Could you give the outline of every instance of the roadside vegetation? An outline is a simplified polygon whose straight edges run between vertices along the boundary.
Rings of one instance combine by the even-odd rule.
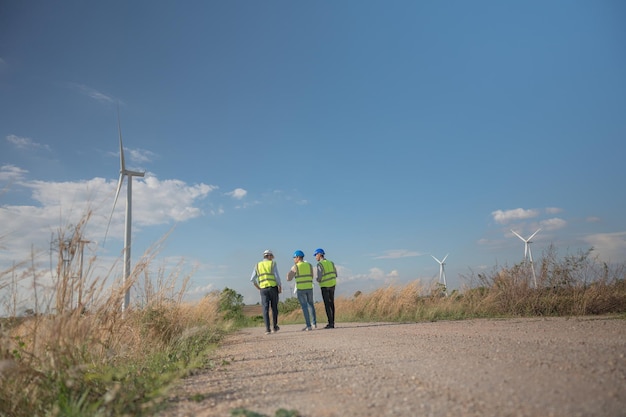
[[[370,293],[356,292],[352,297],[340,297],[335,300],[338,322],[368,322],[373,321],[412,322],[482,318],[604,315],[613,314],[626,319],[626,269],[624,265],[611,266],[596,259],[592,250],[559,256],[557,249],[551,245],[543,254],[541,260],[537,262],[536,289],[529,265],[522,263],[511,266],[495,267],[490,271],[477,273],[472,271],[462,278],[467,287],[449,292],[442,284],[434,282],[426,283],[417,280],[404,286],[392,285],[378,289]],[[302,322],[302,314],[296,298],[287,298],[281,305],[281,322]],[[316,310],[323,321],[325,317],[323,303],[316,303]]]
[[[50,285],[49,271],[38,271],[33,262],[25,262],[0,273],[0,305],[7,314],[0,321],[0,417],[77,416],[150,416],[164,406],[165,395],[172,382],[199,369],[212,367],[210,353],[226,333],[255,322],[243,316],[243,297],[230,289],[211,292],[196,303],[185,303],[183,298],[190,277],[181,275],[178,268],[167,276],[162,270],[152,277],[149,268],[161,241],[149,250],[134,267],[130,277],[124,284],[120,278],[91,276],[96,258],[82,260],[79,251],[84,223],[67,230],[59,231],[55,241],[59,248],[59,260]],[[32,308],[18,314],[18,303],[23,294],[17,294],[20,287],[29,289]],[[124,312],[121,308],[124,292],[131,287],[139,302]]]
[[[541,259],[536,289],[528,265],[518,264],[511,267],[495,267],[489,272],[473,273],[462,277],[467,284],[465,289],[448,292],[442,284],[434,283],[425,286],[418,281],[401,287],[393,286],[381,288],[369,294],[356,294],[352,297],[336,300],[337,321],[417,321],[455,320],[474,318],[600,315],[614,314],[623,317],[626,312],[626,270],[623,265],[612,267],[595,259],[590,251],[559,257],[555,247],[550,246]]]
[[[0,320],[0,417],[65,416],[149,416],[164,407],[167,391],[174,381],[199,369],[212,367],[211,352],[228,332],[244,327],[262,325],[261,315],[247,313],[241,295],[229,288],[209,293],[197,303],[186,303],[183,298],[190,277],[176,272],[168,275],[162,271],[151,277],[150,268],[160,243],[146,253],[134,268],[129,279],[123,286],[120,278],[93,276],[95,258],[84,261],[81,256],[63,257],[80,248],[85,222],[58,233],[59,257],[57,269],[53,272],[52,291],[41,293],[48,271],[37,271],[34,261],[14,265],[10,270],[0,272],[0,302],[8,315]],[[416,281],[404,286],[388,286],[367,294],[358,292],[350,297],[339,297],[336,301],[337,323],[356,321],[396,321],[408,322],[503,317],[613,315],[626,318],[626,271],[623,265],[613,266],[597,261],[592,251],[559,256],[556,248],[550,246],[537,264],[537,285],[536,289],[528,265],[522,264],[493,268],[491,272],[470,273],[464,277],[466,288],[449,292],[442,284]],[[292,297],[280,302],[281,323],[301,322],[301,310],[296,298]],[[17,313],[18,288],[31,288],[33,308],[22,314]],[[131,287],[141,301],[123,313],[120,307],[124,292]],[[259,416],[250,410],[233,410],[233,415]],[[297,416],[297,411],[278,410],[276,415]],[[322,303],[318,307],[320,322],[325,319]]]

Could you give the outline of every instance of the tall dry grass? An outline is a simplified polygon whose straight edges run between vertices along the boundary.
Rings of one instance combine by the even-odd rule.
[[[35,263],[17,265],[11,270],[1,272],[0,283],[15,292],[18,280],[33,281],[30,295],[34,307],[26,317],[16,317],[17,294],[3,299],[5,311],[13,312],[12,317],[1,319],[0,340],[0,416],[91,416],[148,415],[159,406],[168,383],[204,361],[203,353],[217,342],[228,328],[219,310],[219,294],[211,293],[194,305],[182,302],[189,276],[181,276],[182,267],[168,275],[161,268],[155,277],[150,276],[150,267],[162,241],[150,248],[135,265],[128,280],[122,286],[122,278],[92,276],[96,260],[93,256],[86,263],[75,253],[83,240],[82,232],[88,219],[88,214],[79,225],[59,232],[56,240],[59,244],[59,264],[53,277],[51,292],[44,273],[36,271]],[[138,294],[136,305],[122,313],[120,308],[125,291],[131,288]]]
[[[449,296],[441,284],[433,283],[426,285],[418,281],[402,286],[390,286],[378,289],[368,294],[357,293],[352,297],[341,297],[336,300],[336,321],[424,321],[486,317],[541,316],[576,316],[606,314],[626,314],[626,269],[624,265],[610,265],[597,259],[591,250],[561,257],[554,246],[550,246],[544,253],[540,261],[536,289],[529,265],[519,264],[512,267],[495,267],[492,271],[464,276],[466,286],[459,291],[453,291]],[[288,319],[297,319],[298,311],[289,314]],[[320,303],[319,311],[325,311]]]

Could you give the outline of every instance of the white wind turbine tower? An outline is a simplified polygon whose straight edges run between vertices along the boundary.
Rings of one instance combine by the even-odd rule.
[[[122,307],[122,313],[127,309],[130,301],[130,292],[127,283],[130,275],[131,247],[132,204],[132,176],[144,177],[144,172],[133,171],[126,169],[123,146],[119,113],[118,108],[118,125],[120,156],[120,176],[118,182],[114,203],[105,234],[104,242],[106,239],[111,220],[123,182],[124,176],[128,177],[127,188],[125,220],[125,230],[123,276],[123,287],[125,291]]]
[[[440,264],[439,277],[439,282],[444,284],[445,291],[447,296],[447,286],[445,272],[445,261],[447,258],[449,254],[445,254],[447,255],[442,259],[444,260],[440,260],[432,255],[431,256],[432,258]]]
[[[538,228],[529,238],[525,239],[519,234],[512,230],[510,231],[513,233],[520,239],[525,243],[524,254],[524,262],[528,262],[529,260],[533,278],[534,287],[537,288],[537,284],[532,255],[531,248],[530,249],[531,239],[542,229]]]

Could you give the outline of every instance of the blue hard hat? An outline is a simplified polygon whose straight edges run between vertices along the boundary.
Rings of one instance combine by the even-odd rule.
[[[295,258],[296,257],[300,257],[304,258],[305,255],[304,254],[301,250],[296,250],[294,253],[293,257]]]
[[[314,251],[314,256],[318,254],[326,255],[325,254],[325,253],[323,249],[321,248],[319,248]]]

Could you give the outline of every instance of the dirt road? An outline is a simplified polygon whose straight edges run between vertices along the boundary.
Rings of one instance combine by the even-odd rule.
[[[626,320],[601,317],[580,318],[512,319],[400,324],[390,323],[338,323],[336,329],[301,332],[302,325],[282,326],[278,333],[265,336],[262,328],[246,329],[228,337],[214,359],[216,367],[185,379],[172,394],[170,408],[158,416],[230,416],[230,409],[242,408],[272,417],[278,409],[297,410],[305,417],[394,416],[526,416],[609,417],[626,416]]]

